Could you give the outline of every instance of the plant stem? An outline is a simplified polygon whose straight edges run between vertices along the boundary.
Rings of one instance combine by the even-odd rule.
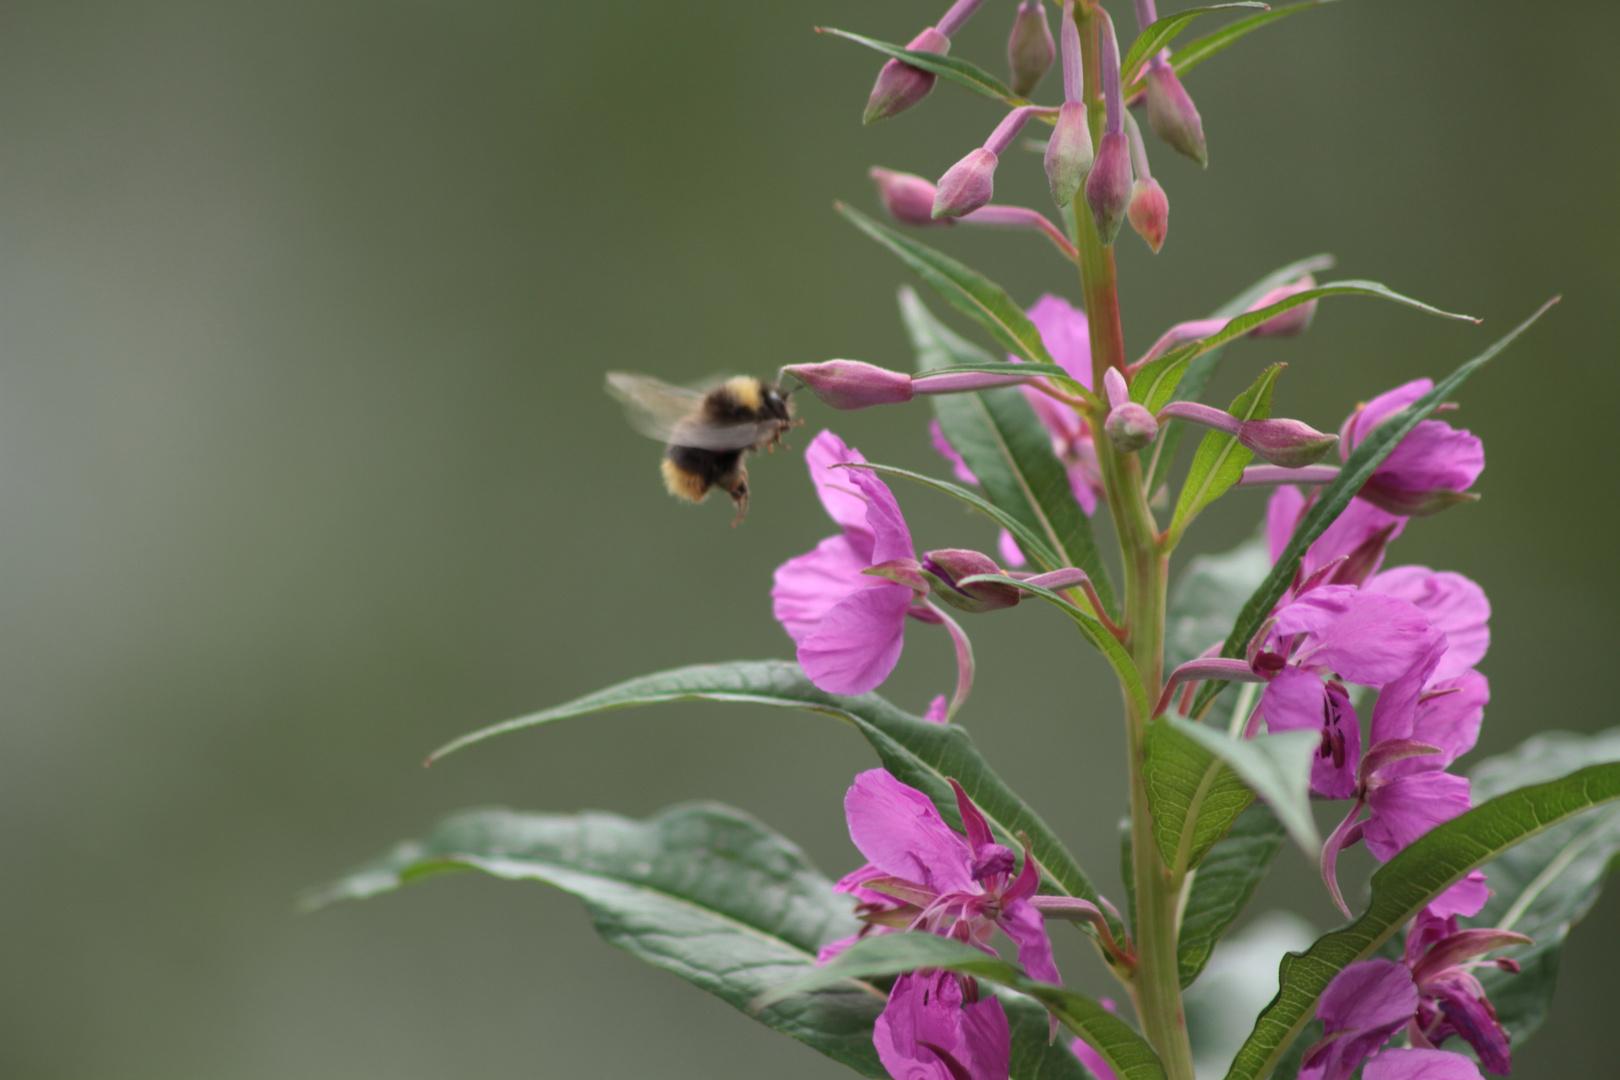
[[[1154,840],[1144,776],[1145,717],[1127,693],[1125,699],[1132,831],[1132,869],[1135,877],[1137,966],[1131,988],[1144,1035],[1159,1055],[1169,1080],[1194,1080],[1192,1057],[1181,1001],[1178,960],[1178,908],[1182,881],[1165,868]],[[1159,545],[1157,523],[1147,503],[1138,456],[1117,451],[1103,431],[1104,406],[1098,404],[1087,415],[1121,551],[1125,581],[1125,645],[1139,671],[1150,702],[1158,699],[1162,685],[1168,555]],[[1073,204],[1084,306],[1087,313],[1095,387],[1099,387],[1109,366],[1123,371],[1127,367],[1112,247],[1103,246],[1082,189]],[[1098,25],[1086,6],[1077,1],[1076,15],[1085,59],[1085,95],[1095,138],[1099,136],[1103,112],[1098,83]]]

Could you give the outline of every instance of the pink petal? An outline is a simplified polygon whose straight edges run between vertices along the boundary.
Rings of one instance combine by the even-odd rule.
[[[1093,1049],[1080,1038],[1074,1038],[1069,1047],[1096,1080],[1117,1080],[1117,1076],[1098,1052]]]
[[[1270,732],[1297,731],[1323,732],[1327,690],[1319,676],[1292,666],[1283,669],[1265,688],[1259,706]],[[1354,797],[1357,787],[1357,772],[1360,761],[1361,737],[1359,721],[1347,699],[1338,703],[1340,720],[1336,728],[1345,745],[1343,766],[1336,765],[1331,754],[1319,752],[1312,762],[1311,789],[1329,798],[1344,799]]]
[[[998,537],[998,551],[1004,564],[1008,566],[1017,567],[1025,565],[1027,560],[1015,539],[1009,531],[1002,529]]]
[[[867,693],[879,686],[895,668],[902,650],[905,617],[913,596],[911,589],[886,581],[848,595],[832,607],[813,632],[798,643],[797,658],[806,674],[817,687],[834,694],[855,695]]]
[[[1369,1061],[1363,1072],[1363,1080],[1483,1080],[1479,1070],[1473,1061],[1460,1054],[1437,1050],[1395,1048],[1383,1051]]]
[[[1395,778],[1373,786],[1368,794],[1368,804],[1372,814],[1363,825],[1363,835],[1368,848],[1381,862],[1385,862],[1436,826],[1454,818],[1471,808],[1469,780],[1442,772],[1424,772]]]
[[[1345,422],[1341,429],[1340,448],[1341,456],[1347,460],[1351,451],[1373,430],[1384,421],[1407,408],[1433,388],[1432,380],[1425,378],[1410,382],[1375,398],[1357,409]]]
[[[923,717],[928,722],[945,724],[948,718],[948,701],[946,695],[941,694],[932,699]]]
[[[869,553],[860,550],[861,537],[842,534],[823,540],[813,551],[789,560],[776,569],[772,588],[773,614],[797,645],[814,633],[834,606],[852,593],[869,587],[872,579],[862,573],[870,564]]]
[[[1444,917],[1471,917],[1477,915],[1483,908],[1492,894],[1483,871],[1475,870],[1444,892],[1429,904],[1427,910]]]
[[[1366,583],[1364,591],[1406,599],[1425,612],[1432,624],[1446,636],[1448,650],[1434,674],[1435,679],[1450,679],[1477,665],[1487,652],[1490,640],[1489,628],[1490,606],[1482,588],[1462,575],[1448,572],[1435,572],[1421,566],[1403,566],[1378,574]]]
[[[1273,563],[1277,561],[1286,547],[1306,507],[1305,496],[1293,485],[1279,485],[1267,502],[1266,533],[1270,558]]]
[[[1477,982],[1471,976],[1463,975],[1454,979],[1439,978],[1426,984],[1424,990],[1433,997],[1454,1031],[1473,1047],[1486,1069],[1496,1074],[1507,1074],[1512,1070],[1506,1031],[1502,1029]]]
[[[964,1006],[961,986],[956,976],[948,972],[916,972],[899,977],[892,989],[886,1007],[876,1022],[873,1038],[880,1060],[892,1076],[913,1080],[953,1080],[951,1072],[924,1043],[941,1048],[966,1069],[972,1080],[1006,1080],[1010,1056],[1010,1031],[999,1000],[986,993],[976,1003]]]
[[[1441,421],[1426,420],[1419,423],[1380,464],[1372,478],[1387,487],[1399,490],[1423,491],[1435,489],[1466,490],[1477,478],[1485,466],[1483,443],[1466,430],[1458,430]]]
[[[1398,537],[1404,529],[1407,519],[1393,515],[1359,498],[1353,498],[1346,508],[1311,546],[1302,564],[1303,574],[1307,576],[1341,556],[1350,554],[1376,534],[1391,526],[1390,539]],[[1375,572],[1378,565],[1374,565],[1369,572]]]
[[[1444,768],[1475,746],[1482,722],[1484,706],[1489,702],[1489,681],[1476,671],[1467,671],[1458,677],[1430,683],[1425,689],[1427,699],[1417,704],[1409,738],[1441,748],[1442,754],[1396,762],[1383,771],[1387,777]]]
[[[1045,918],[1026,900],[1017,900],[1006,905],[996,924],[1017,947],[1019,962],[1030,977],[1043,982],[1061,985],[1061,977],[1055,964],[1051,943],[1045,927]]]
[[[1411,666],[1399,676],[1382,687],[1371,720],[1371,731],[1374,744],[1390,740],[1416,740],[1415,729],[1418,711],[1423,692],[1444,652],[1444,641],[1438,631],[1431,631],[1429,637],[1410,659]],[[1444,764],[1433,764],[1434,758],[1430,755],[1428,769],[1441,768]],[[1389,775],[1413,769],[1395,770]]]
[[[829,430],[824,430],[815,437],[806,449],[804,457],[819,498],[832,519],[845,530],[865,533],[869,531],[866,521],[867,503],[852,479],[859,471],[836,466],[854,462],[865,463],[864,457]]]
[[[1042,340],[1055,362],[1062,367],[1077,381],[1088,389],[1092,389],[1092,369],[1089,331],[1086,313],[1059,296],[1044,294],[1026,312],[1041,335]]]
[[[953,473],[957,479],[966,484],[977,485],[979,481],[967,466],[961,455],[947,439],[938,420],[934,419],[929,422],[930,439],[935,450],[951,464]]]
[[[973,889],[970,877],[971,854],[966,840],[945,824],[935,805],[925,794],[900,782],[880,768],[859,774],[846,796],[845,807],[851,838],[864,857],[887,875],[924,885],[940,893]]]
[[[1333,978],[1319,1000],[1317,1014],[1332,1041],[1325,1038],[1306,1053],[1305,1064],[1324,1080],[1345,1080],[1368,1055],[1383,1045],[1415,1015],[1420,995],[1405,964],[1383,959],[1351,963]]]
[[[1416,657],[1424,654],[1438,635],[1430,627],[1427,617],[1411,603],[1391,597],[1364,594],[1348,586],[1326,586],[1314,589],[1277,613],[1276,634],[1281,635],[1303,633],[1308,636],[1294,656],[1302,666],[1324,666],[1351,682],[1375,686],[1390,682],[1407,672]]]
[[[915,559],[915,550],[909,530],[895,498],[883,480],[868,470],[845,470],[852,474],[851,478],[866,498],[865,524],[873,539],[871,562],[874,566],[894,559]]]

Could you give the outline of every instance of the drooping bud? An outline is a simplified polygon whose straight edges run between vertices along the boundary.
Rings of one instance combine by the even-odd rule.
[[[1156,135],[1175,150],[1207,167],[1207,150],[1199,113],[1169,63],[1160,56],[1148,61],[1146,72],[1146,90],[1148,119]]]
[[[875,167],[868,171],[878,189],[879,196],[887,212],[898,222],[918,226],[955,224],[952,219],[934,219],[932,209],[937,193],[935,185],[921,176]]]
[[[836,359],[820,363],[787,366],[782,369],[783,375],[791,375],[823,402],[837,410],[852,410],[881,405],[906,403],[915,395],[911,376],[854,360]]]
[[[1252,338],[1275,336],[1293,336],[1303,333],[1310,326],[1317,307],[1317,300],[1310,300],[1269,319],[1250,330],[1247,335]],[[1307,273],[1296,281],[1269,291],[1253,304],[1249,310],[1259,310],[1277,303],[1292,295],[1316,288],[1315,277]]]
[[[1023,0],[1018,9],[1008,43],[1008,56],[1011,74],[1011,87],[1018,96],[1027,97],[1036,87],[1053,64],[1056,50],[1041,0]]]
[[[1166,238],[1168,219],[1168,200],[1161,186],[1151,176],[1144,180],[1139,178],[1133,186],[1127,216],[1135,231],[1144,239],[1155,254],[1159,252]]]
[[[940,180],[932,212],[935,218],[959,217],[985,206],[993,196],[993,180],[999,157],[1031,118],[1038,115],[1051,115],[1059,110],[1024,106],[1012,110],[998,125],[984,146],[971,152],[948,170]]]
[[[934,595],[956,608],[975,614],[1017,605],[1023,593],[1016,585],[987,581],[974,581],[959,585],[964,579],[985,575],[1001,575],[1002,571],[993,560],[979,552],[962,549],[943,549],[924,553],[921,570],[932,584]]]
[[[1087,115],[1087,109],[1083,101],[1065,102],[1060,109],[1057,123],[1047,145],[1045,156],[1045,167],[1054,201],[1062,208],[1072,203],[1093,164],[1095,155]]]
[[[1105,433],[1120,450],[1127,453],[1135,452],[1152,443],[1157,435],[1157,424],[1152,414],[1141,404],[1131,401],[1124,378],[1117,368],[1109,367],[1104,374],[1105,392],[1111,406],[1104,425]]]
[[[1321,433],[1300,421],[1289,419],[1263,419],[1243,422],[1238,433],[1238,441],[1265,462],[1285,468],[1296,469],[1315,464],[1338,442],[1338,435]]]
[[[994,173],[999,161],[998,155],[982,147],[972,151],[948,170],[941,178],[931,212],[933,219],[945,219],[959,217],[985,206],[992,199]]]
[[[937,78],[934,74],[892,58],[884,64],[876,81],[863,116],[863,123],[867,124],[899,114],[921,102],[933,89]],[[949,38],[938,29],[929,26],[906,46],[909,50],[946,54],[950,48]]]
[[[1131,200],[1132,182],[1126,136],[1121,132],[1104,134],[1085,184],[1085,195],[1104,245],[1112,245],[1124,220]]]

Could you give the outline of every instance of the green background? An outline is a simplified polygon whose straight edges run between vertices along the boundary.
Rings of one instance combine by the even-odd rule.
[[[865,129],[858,121],[878,59],[809,29],[822,22],[901,41],[936,17],[944,2],[84,3],[11,1],[0,8],[0,551],[5,719],[0,726],[0,1075],[20,1077],[837,1077],[841,1069],[597,940],[574,899],[468,876],[302,917],[294,895],[469,804],[647,813],[679,800],[719,797],[789,833],[834,877],[855,865],[839,799],[872,755],[854,732],[814,717],[696,704],[614,714],[481,746],[423,772],[424,752],[457,734],[643,672],[704,660],[792,655],[767,602],[771,568],[830,533],[796,453],[760,459],[748,525],[730,530],[727,505],[679,506],[659,489],[656,445],[631,433],[599,386],[607,369],[639,370],[677,381],[842,356],[903,368],[910,362],[893,299],[907,272],[830,211],[838,197],[873,209],[869,164],[937,175],[990,132],[998,109],[947,85],[915,113]],[[1327,301],[1308,337],[1234,346],[1214,396],[1224,401],[1266,362],[1287,360],[1276,410],[1332,431],[1355,401],[1468,358],[1557,291],[1564,304],[1465,387],[1455,419],[1487,440],[1482,502],[1412,526],[1395,558],[1461,571],[1484,583],[1495,606],[1487,754],[1549,726],[1590,731],[1614,724],[1615,543],[1616,274],[1614,7],[1348,0],[1266,28],[1189,77],[1211,144],[1208,172],[1150,146],[1173,211],[1163,254],[1121,236],[1122,303],[1131,351],[1293,258],[1331,250],[1341,270],[1487,321],[1472,328],[1364,298]],[[1122,735],[1108,674],[1055,612],[1028,606],[970,620],[982,673],[963,723],[1115,897]],[[1516,1057],[1516,1076],[1611,1078],[1620,899],[1611,893],[1572,939],[1553,1021]],[[925,236],[1031,302],[1046,289],[1077,296],[1074,272],[1037,238],[958,229]],[[874,459],[934,470],[921,406],[838,416],[810,401],[798,446],[828,422]],[[952,678],[944,635],[917,625],[886,695],[917,710]],[[933,493],[900,490],[920,547],[990,546],[991,530]],[[1288,851],[1253,910],[1295,903],[1322,928],[1335,920],[1309,865]],[[1262,498],[1237,492],[1205,516],[1188,548],[1224,549],[1252,530]],[[1000,72],[1012,0],[993,0],[952,50]],[[998,198],[1049,209],[1037,156],[1008,154]],[[1061,934],[1064,975],[1083,989],[1107,988],[1095,961]]]

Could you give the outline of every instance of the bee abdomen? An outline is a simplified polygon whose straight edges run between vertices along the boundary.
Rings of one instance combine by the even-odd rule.
[[[695,503],[703,500],[711,488],[736,473],[742,452],[738,450],[716,451],[703,448],[672,445],[667,448],[661,467],[667,489],[672,495]]]

